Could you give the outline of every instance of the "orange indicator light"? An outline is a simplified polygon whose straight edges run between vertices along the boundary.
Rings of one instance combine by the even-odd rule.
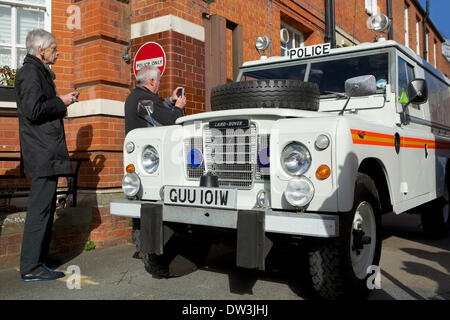
[[[317,179],[322,180],[323,180],[329,177],[331,172],[329,167],[326,165],[322,165],[318,167],[316,171],[316,175]]]

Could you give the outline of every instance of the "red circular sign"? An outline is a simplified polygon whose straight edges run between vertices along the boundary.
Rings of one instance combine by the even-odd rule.
[[[166,56],[164,51],[162,47],[158,43],[152,42],[147,42],[139,48],[136,54],[134,61],[133,67],[135,76],[137,76],[138,71],[143,67],[148,65],[152,65],[156,67],[160,70],[161,76],[163,75],[165,69],[166,63]]]

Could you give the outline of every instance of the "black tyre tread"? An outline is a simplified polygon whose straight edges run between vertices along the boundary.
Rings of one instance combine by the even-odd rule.
[[[136,252],[134,257],[142,260],[144,264],[146,271],[153,275],[156,275],[162,277],[169,277],[169,272],[168,265],[163,256],[159,256],[155,254],[143,254],[141,251],[140,228],[140,219],[132,219],[133,228],[132,233],[132,240],[136,247]]]
[[[319,87],[314,83],[305,82],[298,80],[275,79],[273,80],[257,80],[237,82],[227,84],[214,87],[211,92],[211,108],[213,111],[248,108],[287,108],[317,111],[319,107]]]
[[[144,264],[145,270],[152,275],[159,278],[169,278],[181,276],[197,270],[198,265],[202,265],[205,258],[209,250],[209,243],[205,243],[201,240],[191,239],[190,235],[182,234],[174,234],[164,247],[164,255],[150,254],[145,254],[141,252],[140,228],[140,219],[133,219],[133,228],[132,237],[133,241],[136,246],[136,250],[135,257],[141,259]]]
[[[342,290],[343,284],[343,280],[340,274],[340,253],[337,246],[330,245],[325,247],[321,250],[317,250],[311,253],[310,254],[310,273],[313,286],[316,290],[316,293],[322,298],[334,300],[341,297],[345,294]]]
[[[136,249],[136,251],[134,255],[135,258],[142,259],[141,251],[140,232],[140,219],[133,218],[132,221],[132,240],[135,245]]]
[[[164,256],[160,256],[155,254],[145,254],[147,255],[142,255],[143,257],[142,259],[144,263],[145,269],[147,272],[153,275],[160,277],[166,277],[166,278],[170,277],[170,275],[167,261],[165,260]]]
[[[348,249],[347,240],[341,237],[324,241],[323,245],[318,247],[318,249],[309,253],[310,269],[310,273],[313,286],[317,294],[320,298],[329,300],[355,298],[363,298],[370,292],[367,290],[355,290],[348,281],[352,262],[346,261],[346,253]],[[356,183],[362,185],[363,192],[368,192],[373,196],[375,201],[379,206],[374,208],[376,215],[380,218],[381,207],[377,190],[375,184],[371,178],[364,174],[357,173]],[[381,241],[379,237],[376,241],[380,241],[379,252],[375,253],[373,264],[378,264],[381,252]],[[340,230],[342,230],[342,226],[349,223],[350,217],[352,221],[354,219],[349,215],[342,220],[340,216]],[[356,203],[352,209],[354,211]]]

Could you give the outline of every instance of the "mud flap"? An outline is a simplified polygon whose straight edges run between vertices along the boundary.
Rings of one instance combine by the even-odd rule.
[[[141,229],[140,235],[141,245],[141,252],[145,254],[155,254],[162,255],[164,246],[174,234],[173,230],[163,224],[163,205],[158,203],[153,204],[142,204],[140,209],[141,223],[140,225]]]
[[[236,266],[245,268],[263,270],[265,269],[265,259],[273,244],[271,240],[266,237],[265,232],[265,211],[261,210],[238,210],[237,229]]]

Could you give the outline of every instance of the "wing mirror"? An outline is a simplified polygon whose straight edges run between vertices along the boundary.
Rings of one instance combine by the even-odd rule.
[[[415,79],[411,81],[410,82],[408,86],[408,95],[410,98],[409,102],[407,105],[410,103],[418,104],[422,104],[426,102],[428,98],[428,93],[427,84],[425,80],[423,79]]]
[[[345,82],[345,91],[347,96],[355,97],[371,95],[376,93],[376,81],[374,75],[365,75],[347,79]]]
[[[338,114],[342,116],[346,108],[351,97],[358,97],[363,96],[372,95],[376,93],[376,81],[374,75],[365,75],[347,79],[345,82],[345,88],[346,96],[348,97],[346,102],[343,108]]]
[[[401,122],[405,125],[407,122],[406,108],[412,103],[417,104],[422,104],[428,101],[428,90],[426,80],[422,79],[414,79],[409,82],[407,92],[408,90],[408,98],[409,98],[407,103],[403,105],[403,112],[401,115]]]

